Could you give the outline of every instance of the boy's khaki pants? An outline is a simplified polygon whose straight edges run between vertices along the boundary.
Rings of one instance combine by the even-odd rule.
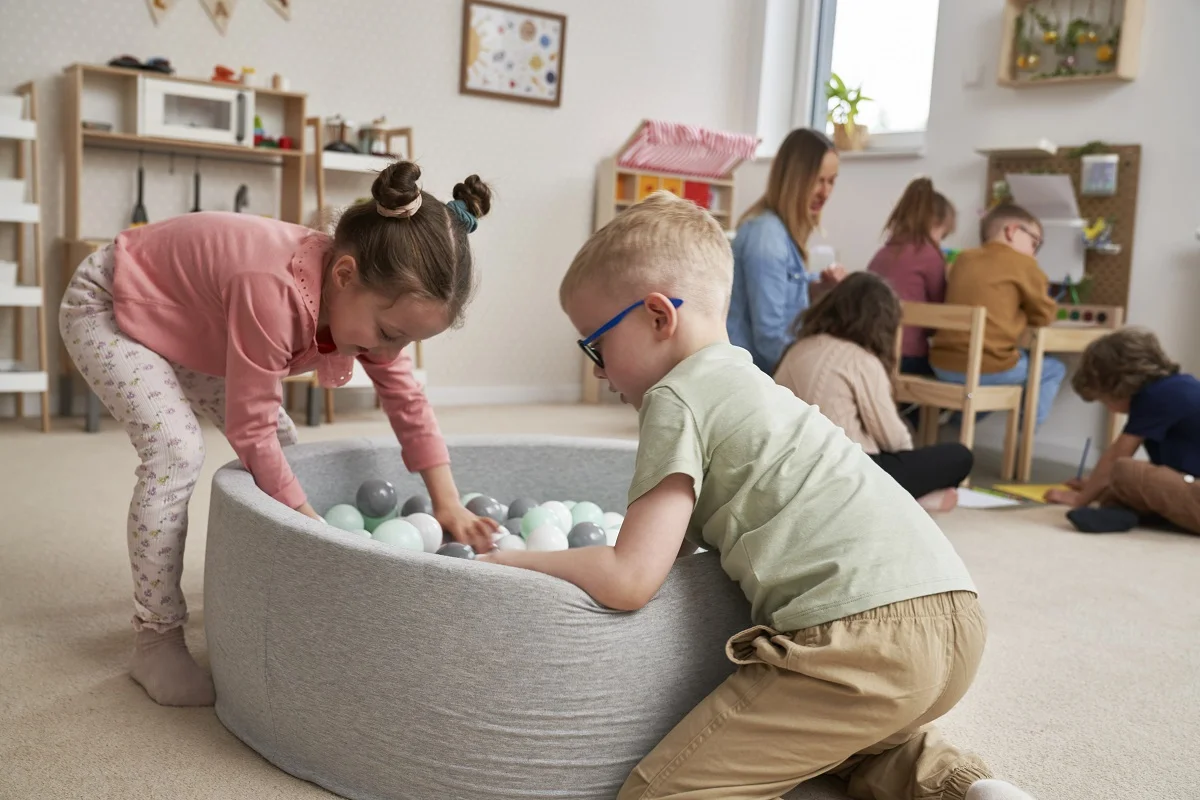
[[[1200,533],[1200,482],[1171,468],[1129,458],[1122,458],[1114,464],[1107,493],[1101,499],[1101,505],[1119,505],[1144,515],[1154,514],[1191,533]]]
[[[903,601],[787,635],[759,626],[734,636],[727,645],[727,654],[740,668],[687,715],[634,770],[620,791],[619,800],[662,798],[694,800],[773,800],[807,779],[832,772],[847,780],[850,797],[880,800],[961,799],[972,782],[991,776],[983,761],[948,744],[930,723],[954,707],[972,682],[984,648],[987,628],[974,593],[952,592]]]

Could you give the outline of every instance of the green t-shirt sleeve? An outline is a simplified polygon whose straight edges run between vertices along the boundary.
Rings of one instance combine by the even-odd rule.
[[[691,477],[696,498],[700,496],[705,466],[704,452],[698,427],[691,410],[671,389],[657,388],[645,394],[640,414],[639,441],[634,476],[629,492],[628,503],[632,503],[654,488],[669,475],[679,473]]]

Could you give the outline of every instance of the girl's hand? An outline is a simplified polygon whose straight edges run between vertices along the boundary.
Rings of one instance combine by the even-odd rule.
[[[443,528],[447,532],[457,541],[471,546],[478,555],[492,551],[492,533],[497,530],[500,524],[489,518],[479,517],[469,511],[459,502],[434,507],[434,516]]]
[[[476,560],[499,564],[507,564],[508,562],[506,555],[514,551],[507,551],[498,549],[494,549],[489,552],[477,555]]]
[[[322,522],[324,521],[323,519],[307,501],[295,509],[297,511],[307,516]]]
[[[1073,478],[1064,482],[1064,485],[1073,490],[1078,491],[1082,490],[1087,479],[1081,478]]]
[[[1074,490],[1050,489],[1045,494],[1044,499],[1049,503],[1060,504],[1074,507],[1078,506],[1079,492]]]

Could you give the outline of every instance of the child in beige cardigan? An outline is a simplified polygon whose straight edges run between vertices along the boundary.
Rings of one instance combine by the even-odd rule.
[[[974,461],[970,450],[959,444],[941,444],[914,450],[911,435],[894,405],[891,379],[896,357],[895,341],[900,324],[900,300],[879,276],[862,271],[851,275],[797,318],[793,327],[796,342],[786,351],[775,372],[775,381],[812,405],[845,431],[877,464],[928,509],[944,511],[954,508],[957,502],[956,488],[969,474]]]

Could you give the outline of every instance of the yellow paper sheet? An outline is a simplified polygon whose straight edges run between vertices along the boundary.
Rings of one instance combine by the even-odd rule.
[[[992,487],[994,490],[1032,501],[1043,503],[1046,492],[1051,489],[1061,489],[1066,490],[1070,488],[1062,484],[997,484]]]

